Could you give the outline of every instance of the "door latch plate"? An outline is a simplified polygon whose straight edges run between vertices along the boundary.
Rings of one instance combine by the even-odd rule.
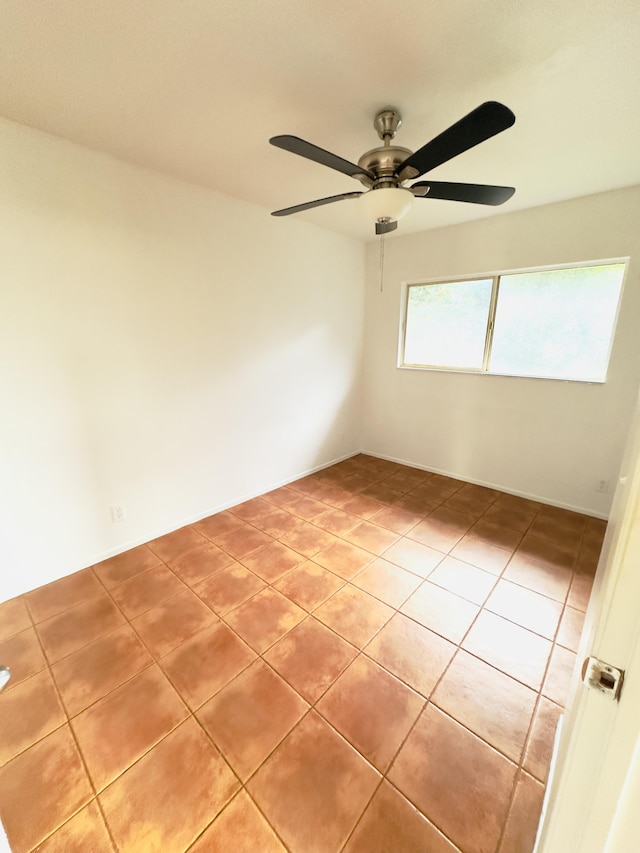
[[[624,670],[619,669],[608,664],[594,657],[589,657],[585,659],[582,668],[582,681],[588,687],[596,690],[614,701],[619,699],[621,689],[624,678]]]

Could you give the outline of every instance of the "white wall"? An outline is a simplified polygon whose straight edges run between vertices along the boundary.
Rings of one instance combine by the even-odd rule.
[[[0,524],[4,527],[0,601],[281,483],[359,449],[364,260],[363,245],[299,221],[273,219],[261,208],[152,173],[3,120],[0,129]],[[126,506],[127,520],[113,525],[109,508],[114,502]]]
[[[637,343],[640,305],[640,186],[495,217],[467,224],[388,240],[385,251],[384,289],[380,292],[379,251],[377,243],[367,246],[363,448],[372,453],[603,516],[607,514],[640,379],[640,348]],[[632,256],[607,381],[600,385],[430,371],[411,371],[396,368],[402,282],[610,258]],[[609,494],[595,493],[595,480],[611,480]]]

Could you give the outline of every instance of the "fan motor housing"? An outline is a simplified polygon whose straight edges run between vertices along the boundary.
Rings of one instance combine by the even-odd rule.
[[[358,161],[358,166],[375,175],[376,181],[372,183],[370,179],[364,175],[358,177],[363,184],[370,187],[384,185],[398,186],[400,182],[394,176],[397,167],[413,153],[411,150],[397,146],[386,145],[371,150],[362,155]]]

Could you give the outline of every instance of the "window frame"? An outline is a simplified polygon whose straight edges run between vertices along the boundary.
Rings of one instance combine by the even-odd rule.
[[[607,380],[611,356],[628,273],[630,256],[532,267],[461,275],[401,281],[401,305],[398,343],[397,368],[404,370],[455,373],[560,382],[576,382],[584,384],[603,385]],[[577,269],[624,264],[618,302],[612,326],[607,355],[604,379],[587,379],[560,377],[493,371],[489,369],[501,277],[571,269]],[[478,281],[492,279],[492,289],[487,320],[482,367],[476,368],[405,363],[404,358],[410,288],[418,286],[441,285]]]

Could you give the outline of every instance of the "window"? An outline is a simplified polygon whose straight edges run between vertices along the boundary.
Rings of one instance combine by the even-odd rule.
[[[607,262],[598,265],[512,273],[461,280],[407,285],[399,366],[595,382],[604,382],[607,368],[626,264],[622,262]]]

